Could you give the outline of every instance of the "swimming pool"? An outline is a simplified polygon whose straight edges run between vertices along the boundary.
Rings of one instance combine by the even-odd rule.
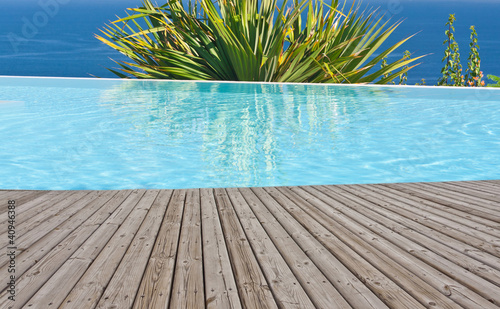
[[[2,137],[0,156],[0,189],[101,189],[231,187],[401,182],[500,179],[500,91],[496,89],[465,89],[434,87],[396,87],[282,84],[118,80],[0,77],[0,130]]]

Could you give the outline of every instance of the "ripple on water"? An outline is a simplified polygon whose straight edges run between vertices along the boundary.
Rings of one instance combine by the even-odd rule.
[[[0,77],[1,98],[0,109],[2,140],[0,179],[2,189],[102,189],[266,186],[494,179],[500,179],[500,91],[486,91],[479,97],[473,90],[442,88],[403,88],[320,85],[299,85],[138,81],[100,81],[44,79],[21,78],[14,81]]]

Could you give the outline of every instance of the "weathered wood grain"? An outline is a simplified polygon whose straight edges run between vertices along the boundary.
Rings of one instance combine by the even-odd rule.
[[[57,228],[70,217],[74,215],[82,209],[93,203],[100,195],[101,191],[94,191],[92,192],[86,192],[85,195],[73,195],[64,201],[64,203],[60,203],[55,207],[51,208],[47,213],[42,213],[20,224],[20,226],[15,228],[20,236],[18,241],[17,246],[20,251],[23,251],[30,247],[47,234]],[[0,265],[4,265],[6,262],[6,257],[0,257]],[[37,229],[32,229],[32,226],[37,226]],[[99,205],[103,205],[102,201]],[[48,246],[47,249],[51,249]]]
[[[27,249],[17,255],[17,260],[20,264],[16,268],[16,274],[19,277],[32,266],[42,259],[41,258],[62,242],[68,235],[78,229],[83,224],[89,220],[93,214],[97,212],[115,195],[120,191],[103,191],[94,199],[88,200],[89,203],[80,209],[76,209],[78,212],[60,225],[51,230],[48,229],[50,232],[31,245],[27,246]],[[7,273],[7,265],[0,268],[0,273]],[[37,228],[30,231],[37,232]],[[22,241],[26,241],[26,237],[23,237]]]
[[[255,188],[253,191],[248,188],[241,188],[240,190],[246,201],[253,211],[253,212],[268,233],[275,246],[279,249],[279,253],[286,261],[300,284],[305,290],[316,308],[327,308],[331,307],[342,308],[350,308],[352,307],[346,299],[349,300],[347,295],[343,296],[323,273],[321,269],[315,263],[314,259],[307,255],[302,249],[296,241],[302,238],[311,241],[311,235],[302,230],[299,237],[297,234],[294,238],[281,223],[280,218],[285,215],[282,212],[278,217],[274,217],[272,213],[266,206],[276,211],[276,202],[261,188]],[[334,281],[344,280],[343,275],[354,277],[352,274],[339,271]],[[294,227],[300,226],[298,222],[288,221]],[[357,295],[358,291],[353,293],[354,288],[350,292]],[[384,308],[383,304],[379,302],[382,306],[378,308]],[[372,307],[367,304],[367,308]]]
[[[408,206],[403,203],[404,199],[399,196],[392,193],[392,189],[388,188],[381,190],[376,187],[361,185],[357,187],[361,190],[368,190],[373,192],[385,202],[379,204],[375,198],[368,201],[358,200],[357,205],[361,205],[368,208],[374,212],[390,219],[397,224],[401,224],[402,229],[402,233],[408,231],[407,235],[412,235],[425,237],[424,243],[432,242],[436,242],[449,248],[450,249],[443,249],[442,253],[454,255],[448,250],[451,249],[462,253],[499,270],[500,270],[500,264],[496,256],[482,250],[478,250],[478,247],[495,252],[496,248],[480,240],[465,235],[456,230],[448,229],[454,237],[450,237],[447,233],[443,233],[443,229],[437,224],[432,223],[426,218],[422,216],[418,217],[403,209]],[[495,224],[482,218],[467,215],[466,218],[477,222],[484,221],[483,224],[497,228]],[[344,194],[336,188],[329,187],[328,190],[338,192],[335,194]],[[408,205],[413,205],[413,201],[407,200]],[[466,263],[467,259],[457,259]],[[475,247],[467,243],[477,244]],[[390,228],[394,229],[396,228],[393,224]],[[351,196],[351,199],[357,199]]]
[[[56,273],[61,271],[68,258],[81,247],[81,246],[98,227],[86,224],[82,224],[79,228],[62,240],[60,244],[49,252],[38,261],[34,261],[34,265],[19,278],[17,282],[17,286],[19,298],[16,299],[16,304],[21,305],[25,303],[36,293],[44,293],[44,291],[49,290],[49,294],[54,294],[55,291],[59,292],[65,289],[66,285],[59,287],[59,283],[51,283],[49,279]],[[106,204],[100,209],[104,210],[94,216],[103,215],[104,218],[110,214],[106,212]],[[102,240],[103,235],[99,235]]]
[[[191,189],[187,191],[180,236],[171,297],[169,308],[175,309],[180,308],[190,309],[205,308],[205,303],[203,281],[203,270],[202,251],[201,228],[200,203],[199,190]]]
[[[236,284],[223,233],[213,193],[213,189],[200,189],[201,207],[202,231],[204,263],[205,285],[205,301],[207,309],[241,309],[241,305]]]
[[[175,190],[167,207],[166,213],[156,239],[153,250],[140,285],[134,304],[133,308],[168,308],[171,293],[180,232],[186,195],[186,190]]]
[[[37,224],[42,222],[56,213],[62,208],[70,206],[72,202],[86,195],[89,192],[68,191],[54,192],[54,191],[42,196],[41,196],[16,207],[16,230],[20,232],[22,231],[26,231],[35,229]],[[7,225],[3,224],[0,227],[0,235],[5,235],[7,231]],[[26,225],[26,221],[30,221],[30,223]],[[22,247],[18,250],[24,250]]]
[[[353,196],[364,197],[382,207],[390,207],[394,204],[397,204],[397,207],[392,207],[391,211],[402,215],[414,221],[452,237],[460,241],[496,256],[500,258],[500,248],[499,243],[500,239],[485,232],[493,230],[486,226],[482,226],[474,221],[470,221],[460,219],[464,224],[459,223],[449,219],[448,213],[436,214],[439,210],[440,206],[432,207],[427,207],[429,205],[423,201],[412,201],[408,198],[403,196],[403,202],[400,204],[401,199],[395,198],[388,202],[380,200],[379,198],[366,192],[356,195],[357,187],[338,186],[331,189],[336,191],[341,190],[348,192]],[[497,231],[497,227],[492,229]]]
[[[9,301],[7,287],[3,286],[0,292],[0,307],[27,308],[205,308],[213,309],[280,308],[500,308],[500,180],[458,182],[288,187],[208,189],[93,191],[58,191],[0,190],[0,199],[15,199],[17,216],[16,287],[16,303]],[[9,258],[0,255],[0,271],[7,274]],[[7,216],[7,202],[0,205],[0,215]],[[0,233],[6,234],[8,225],[0,224]],[[0,245],[5,251],[7,242],[6,236]]]
[[[99,302],[96,308],[131,308],[133,304],[138,289],[152,249],[166,210],[166,206],[172,194],[172,190],[164,190],[159,193],[148,212],[146,217],[121,261]]]
[[[427,243],[424,247],[394,232],[394,223],[379,217],[380,221],[374,221],[374,214],[370,212],[366,213],[364,208],[359,208],[357,212],[352,207],[336,207],[329,195],[323,195],[323,191],[319,191],[309,188],[300,188],[305,191],[297,190],[298,194],[305,197],[310,201],[314,200],[314,205],[329,217],[352,232],[352,234],[362,239],[365,243],[369,244],[389,256],[392,261],[396,262],[416,276],[428,283],[443,294],[449,297],[462,306],[470,307],[493,308],[491,302],[498,298],[494,294],[498,289],[489,282],[477,276],[436,253],[441,251]],[[495,278],[499,275],[496,270],[483,264],[478,264],[478,267],[483,266],[485,270],[480,272],[485,276]],[[343,205],[351,205],[352,201],[344,199]],[[475,286],[482,286],[484,290],[477,290]],[[387,224],[389,228],[385,227],[378,222]],[[485,299],[478,294],[487,297]]]
[[[302,207],[303,201],[295,195],[287,188],[275,187],[266,191],[277,200],[282,207],[283,207],[303,226],[337,259],[352,273],[388,306],[394,308],[425,308],[421,303],[414,298],[409,293],[387,277],[377,266],[372,264],[358,252],[350,247],[351,244],[345,243],[336,234],[331,232],[329,228],[318,221],[318,215],[309,213]],[[363,253],[370,253],[370,251],[363,250]]]
[[[300,283],[273,242],[268,235],[241,194],[237,189],[228,188],[226,191],[228,195],[252,249],[269,284],[275,300],[280,307],[297,308],[313,308],[315,307]],[[336,303],[329,304],[341,308],[348,308],[350,307],[341,296]],[[295,265],[295,260],[290,266],[294,268],[298,268],[302,265]],[[315,281],[313,284],[317,289],[321,284]],[[293,247],[290,247],[288,253],[293,252]],[[307,257],[303,264],[307,263]],[[273,233],[274,237],[279,237]]]
[[[369,288],[356,278],[354,274],[322,245],[308,230],[297,221],[281,205],[287,203],[287,199],[279,192],[274,188],[252,188],[251,190],[258,196],[260,200],[274,216],[293,239],[322,272],[353,308],[383,308],[387,307]],[[329,292],[328,297],[322,296],[326,299],[331,297],[335,297],[336,292]],[[315,275],[316,280],[320,279],[322,283],[321,276]],[[263,212],[259,210],[259,215]],[[287,258],[287,253],[283,255]]]
[[[233,265],[240,299],[244,308],[278,308],[265,277],[250,246],[247,238],[232,206],[229,197],[224,189],[214,189],[215,198],[228,249],[229,255]]]
[[[429,187],[418,184],[388,184],[388,186],[423,199],[430,200],[437,203],[459,209],[463,209],[463,207],[469,208],[473,208],[480,211],[485,214],[490,214],[494,219],[498,220],[500,214],[499,203],[492,201],[483,199],[481,203],[478,205],[476,200],[472,200],[471,198],[464,199],[460,193],[452,194],[456,197],[449,197],[450,193],[444,190],[441,190],[437,187]],[[478,216],[482,216],[479,213]]]
[[[437,182],[438,183],[433,183],[433,186],[446,189],[452,192],[459,192],[467,195],[467,196],[479,198],[481,200],[487,200],[496,202],[500,202],[500,192],[493,193],[481,190],[474,189],[469,187],[465,184],[461,185],[461,182],[445,183],[446,182],[441,183]]]
[[[0,213],[6,212],[8,205],[8,201],[13,199],[16,203],[16,209],[24,208],[25,203],[26,203],[47,194],[47,193],[51,191],[39,191],[36,190],[32,191],[0,191]]]
[[[95,308],[117,268],[124,255],[145,218],[158,193],[156,190],[146,191],[137,203],[128,216],[92,263],[85,273],[80,279],[64,301],[65,308]]]

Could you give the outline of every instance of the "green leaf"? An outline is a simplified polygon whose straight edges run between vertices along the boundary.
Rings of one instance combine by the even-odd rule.
[[[406,61],[399,59],[372,73],[368,73],[380,61],[409,39],[404,39],[381,52],[377,51],[400,25],[400,21],[390,25],[388,21],[382,23],[382,17],[374,18],[374,12],[360,13],[359,6],[352,5],[345,13],[346,1],[341,6],[338,0],[334,0],[328,5],[321,0],[293,0],[293,6],[286,0],[278,7],[277,0],[199,0],[185,4],[179,0],[167,0],[163,6],[154,5],[150,0],[145,0],[140,8],[129,9],[130,15],[116,20],[102,30],[101,36],[96,35],[97,39],[130,58],[131,62],[119,62],[120,71],[112,69],[113,73],[120,77],[186,79],[202,79],[293,82],[362,82],[372,82],[376,79],[411,63],[420,57]],[[301,16],[307,16],[303,24]],[[290,45],[285,47],[285,41]]]

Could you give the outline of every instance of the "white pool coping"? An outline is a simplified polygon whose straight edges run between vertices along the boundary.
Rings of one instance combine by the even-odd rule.
[[[480,91],[500,91],[500,87],[469,87],[447,86],[423,85],[402,85],[380,84],[360,84],[330,83],[303,83],[281,82],[264,82],[256,81],[258,82],[242,81],[228,81],[206,80],[181,80],[155,79],[111,78],[79,77],[62,77],[40,76],[18,76],[0,75],[0,78],[11,78],[54,79],[77,80],[91,80],[96,81],[100,80],[117,81],[134,81],[143,82],[147,81],[164,82],[177,82],[186,83],[190,82],[197,83],[220,83],[253,84],[284,85],[306,85],[329,86],[329,85],[336,86],[359,87],[371,87],[408,88],[420,88],[443,89],[464,89]]]

